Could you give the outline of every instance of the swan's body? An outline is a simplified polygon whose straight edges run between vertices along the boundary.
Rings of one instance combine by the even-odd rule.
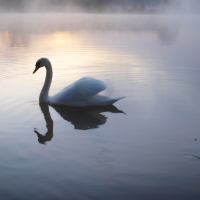
[[[66,87],[59,92],[53,96],[48,95],[53,75],[52,68],[50,61],[46,58],[40,58],[36,63],[36,67],[33,73],[34,73],[41,67],[45,66],[46,70],[46,76],[44,84],[39,97],[39,101],[48,103],[52,105],[79,106],[77,107],[96,106],[106,106],[110,105],[121,99],[125,97],[111,97],[100,95],[98,93],[106,89],[107,87],[105,83],[99,80],[93,78],[85,77],[80,79]]]

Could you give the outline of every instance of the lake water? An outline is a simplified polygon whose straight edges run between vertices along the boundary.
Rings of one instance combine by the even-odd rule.
[[[200,199],[200,65],[200,16],[124,15],[108,15],[20,14],[1,14],[0,19],[0,90],[1,94],[0,103],[0,181],[0,199],[12,200],[35,199],[63,199],[122,200],[170,199],[193,200]],[[107,83],[108,87],[103,93],[107,95],[116,95],[127,97],[115,103],[113,107],[103,108],[78,109],[53,107],[44,104],[40,105],[38,100],[45,76],[45,67],[33,74],[35,63],[40,57],[46,57],[50,59],[54,72],[50,93],[52,95],[67,85],[84,76],[94,77]]]

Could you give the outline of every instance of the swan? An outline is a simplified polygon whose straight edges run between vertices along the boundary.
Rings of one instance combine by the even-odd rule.
[[[98,93],[106,89],[107,87],[105,83],[99,80],[93,78],[87,77],[82,78],[69,85],[53,96],[49,96],[49,91],[52,80],[53,73],[52,68],[51,62],[46,58],[40,58],[36,63],[34,72],[32,73],[34,74],[39,68],[44,67],[46,68],[46,76],[44,84],[40,93],[39,100],[40,102],[44,102],[53,105],[74,106],[78,107],[99,106],[106,106],[111,105],[117,101],[123,98],[124,98],[124,96],[118,97],[111,97],[100,95]]]

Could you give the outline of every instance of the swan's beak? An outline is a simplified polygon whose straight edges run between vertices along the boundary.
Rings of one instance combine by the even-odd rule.
[[[41,67],[37,66],[36,65],[34,72],[33,70],[33,74]]]

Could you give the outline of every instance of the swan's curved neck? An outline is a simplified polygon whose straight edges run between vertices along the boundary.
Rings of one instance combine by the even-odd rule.
[[[39,100],[41,101],[39,102],[48,102],[49,95],[48,97],[48,95],[52,79],[53,74],[52,69],[52,67],[50,61],[45,65],[46,71],[46,76],[44,84],[40,94]]]

